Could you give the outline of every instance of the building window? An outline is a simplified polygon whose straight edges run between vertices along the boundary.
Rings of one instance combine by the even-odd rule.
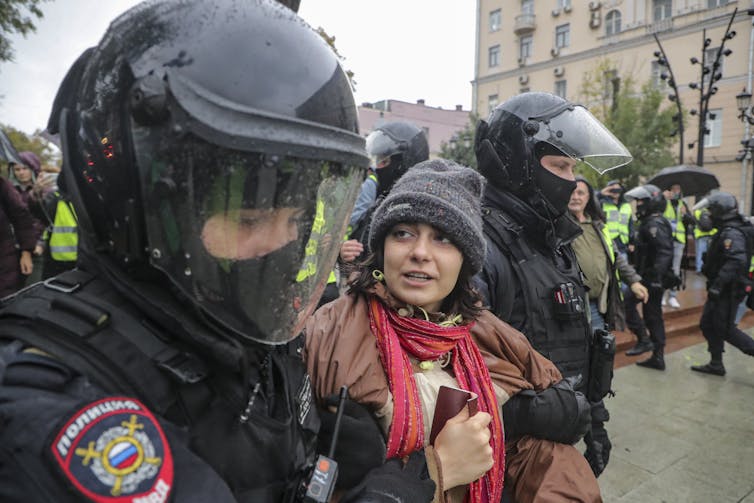
[[[704,55],[705,59],[705,66],[709,68],[710,72],[702,75],[704,79],[705,85],[709,83],[710,79],[714,74],[719,73],[721,76],[724,75],[724,62],[726,58],[722,55],[721,55],[718,68],[713,68],[713,66],[719,47],[714,48],[707,48]]]
[[[660,78],[661,74],[666,71],[664,67],[658,64],[657,61],[653,61],[651,68],[651,82],[653,87],[661,91],[667,89],[668,86],[667,81]]]
[[[556,80],[554,86],[554,94],[564,99],[567,99],[566,95],[567,89],[567,80]]]
[[[604,72],[603,79],[603,100],[613,102],[617,97],[620,87],[620,78],[618,75],[617,70],[609,70]]]
[[[556,27],[555,36],[555,44],[556,48],[561,48],[568,47],[570,43],[570,24],[565,24]]]
[[[493,94],[488,97],[488,112],[492,112],[493,109],[498,105],[499,101],[498,95],[497,94]]]
[[[704,147],[715,147],[720,146],[722,135],[722,109],[715,109],[709,111],[707,115],[706,126],[709,131],[709,133],[704,136]]]
[[[707,7],[710,8],[714,8],[723,6],[729,3],[728,0],[707,0]]]
[[[533,36],[527,35],[519,38],[519,54],[520,62],[524,62],[531,56],[533,40]]]
[[[605,20],[605,24],[606,36],[617,35],[621,30],[621,15],[620,11],[616,10],[612,10],[606,14]]]
[[[488,67],[497,67],[500,63],[500,45],[496,45],[489,48],[488,55]]]
[[[571,0],[557,0],[557,8],[563,9],[564,8],[570,8],[571,6]]]
[[[653,0],[653,18],[654,22],[656,22],[671,18],[672,4],[672,0]]]
[[[534,14],[534,0],[521,0],[521,10],[522,14]]]
[[[496,9],[498,10],[491,11],[489,17],[489,31],[494,32],[499,31],[501,26],[501,9]]]

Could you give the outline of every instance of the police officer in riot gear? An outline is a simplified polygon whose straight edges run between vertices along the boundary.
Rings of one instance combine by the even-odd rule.
[[[656,185],[647,184],[632,189],[625,194],[627,200],[636,202],[636,212],[639,222],[636,240],[636,270],[643,277],[642,282],[649,291],[649,298],[643,306],[643,321],[636,310],[636,304],[640,301],[630,292],[626,292],[625,298],[627,327],[638,337],[637,347],[646,344],[648,328],[652,355],[647,359],[637,362],[639,366],[661,370],[665,369],[664,355],[665,331],[661,304],[664,289],[680,285],[680,280],[672,273],[673,247],[673,233],[670,223],[662,216],[666,203],[663,193]]]
[[[303,497],[314,461],[319,419],[295,337],[316,305],[337,254],[349,212],[368,162],[357,128],[357,113],[347,78],[328,45],[291,10],[268,0],[160,0],[138,5],[115,20],[97,47],[87,50],[72,67],[58,92],[49,129],[60,133],[64,159],[63,178],[79,219],[80,242],[79,267],[3,300],[0,311],[0,499],[5,502],[141,501],[220,502],[296,501]],[[421,455],[404,465],[391,462],[373,471],[349,501],[430,501],[435,485],[423,476]]]
[[[340,259],[345,263],[365,258],[371,216],[378,205],[377,201],[388,194],[395,181],[408,171],[412,166],[429,158],[429,147],[425,132],[412,123],[403,121],[382,123],[366,137],[366,150],[370,157],[370,171],[362,185],[349,221],[349,238],[341,246]]]
[[[746,354],[754,356],[754,340],[735,325],[735,316],[737,307],[746,295],[746,285],[751,283],[747,277],[750,267],[754,237],[754,227],[738,213],[738,205],[735,196],[726,192],[719,192],[705,198],[694,206],[694,210],[707,210],[712,221],[712,226],[718,228],[719,232],[713,236],[705,256],[702,271],[707,279],[707,298],[700,323],[703,334],[708,343],[708,350],[711,356],[710,362],[703,365],[695,365],[690,368],[694,371],[722,376],[726,373],[722,358],[725,340]]]
[[[579,225],[565,213],[575,184],[573,169],[579,161],[601,172],[629,163],[631,154],[608,130],[583,107],[547,93],[523,93],[508,100],[493,110],[488,121],[480,121],[476,132],[475,147],[479,170],[488,179],[484,199],[484,221],[488,252],[484,269],[478,278],[478,286],[496,315],[524,333],[536,349],[555,363],[566,378],[570,378],[592,401],[592,428],[585,438],[587,446],[586,456],[597,476],[603,471],[608,461],[611,446],[603,423],[610,418],[601,400],[607,391],[589,393],[596,380],[590,381],[590,359],[593,339],[587,314],[585,293],[580,269],[570,244],[581,232]],[[524,398],[515,396],[503,409],[515,407],[515,402]]]

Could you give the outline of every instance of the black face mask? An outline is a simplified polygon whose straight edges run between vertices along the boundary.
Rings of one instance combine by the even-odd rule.
[[[567,209],[570,198],[572,193],[576,187],[578,182],[564,179],[554,174],[539,165],[535,170],[535,182],[554,213],[555,217],[562,215]]]

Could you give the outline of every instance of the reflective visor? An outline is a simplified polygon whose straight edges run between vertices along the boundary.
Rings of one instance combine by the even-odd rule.
[[[150,129],[134,126],[134,140],[145,205],[153,210],[147,215],[147,234],[153,265],[164,272],[203,312],[225,328],[245,338],[268,344],[284,343],[297,335],[316,306],[336,260],[346,223],[363,176],[363,168],[341,163],[274,154],[234,150],[212,144],[189,133],[168,141],[160,134],[150,134]]]
[[[607,171],[627,164],[632,160],[632,156],[625,146],[599,121],[583,106],[575,105],[564,109],[556,115],[530,118],[540,122],[540,129],[534,137],[538,140],[546,142],[558,148],[565,154],[586,164],[601,174]]]

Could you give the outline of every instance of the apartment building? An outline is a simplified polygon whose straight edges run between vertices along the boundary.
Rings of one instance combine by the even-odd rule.
[[[468,125],[470,118],[470,112],[458,105],[453,109],[446,109],[426,105],[424,99],[419,99],[414,103],[391,99],[370,103],[364,103],[358,107],[359,122],[362,135],[366,136],[377,127],[385,122],[402,121],[411,122],[424,131],[428,141],[431,158],[439,157],[442,142],[449,142],[454,135]]]
[[[599,61],[609,61],[610,69],[604,76],[607,93],[611,81],[630,76],[640,85],[648,81],[670,93],[667,81],[659,77],[666,70],[658,65],[654,53],[658,48],[654,35],[658,37],[670,62],[687,119],[684,144],[697,140],[699,116],[687,115],[690,110],[699,108],[700,94],[693,84],[701,81],[701,63],[692,64],[691,57],[701,61],[703,51],[707,62],[714,60],[734,11],[738,10],[730,28],[737,34],[723,44],[732,53],[722,58],[721,77],[714,83],[718,90],[710,99],[707,120],[708,134],[704,137],[703,165],[717,174],[723,189],[733,193],[744,202],[743,210],[751,214],[752,184],[752,163],[736,159],[742,146],[741,140],[749,137],[750,131],[738,117],[736,95],[746,89],[751,91],[754,36],[752,25],[754,0],[477,0],[476,58],[475,77],[472,83],[474,111],[483,118],[499,103],[511,96],[524,91],[547,91],[575,101],[579,100],[583,76],[595,69]],[[683,163],[697,164],[697,149],[685,146]],[[704,51],[704,34],[710,41]],[[673,150],[677,160],[679,148],[677,144]],[[676,106],[665,100],[665,106]]]

